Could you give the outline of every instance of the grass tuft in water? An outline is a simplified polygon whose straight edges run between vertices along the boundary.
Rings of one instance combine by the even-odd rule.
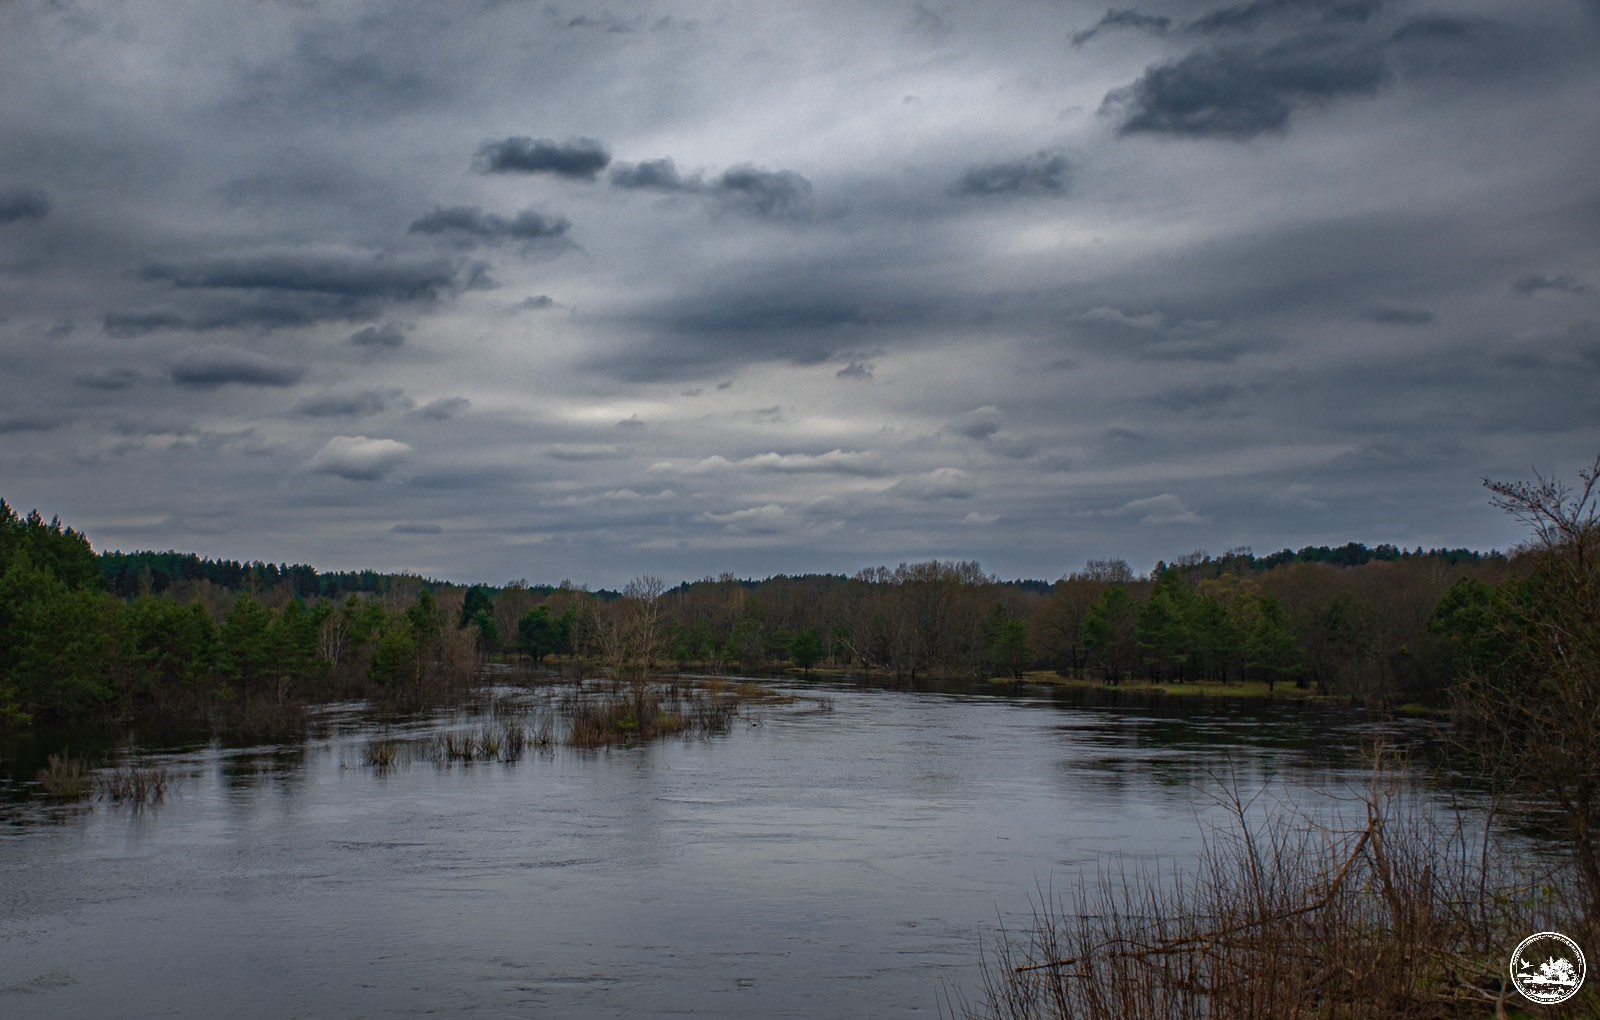
[[[45,767],[36,774],[40,785],[49,796],[62,799],[76,799],[87,795],[93,787],[93,775],[87,761],[82,758],[73,758],[65,750],[59,755],[48,755]]]
[[[370,740],[363,749],[362,760],[363,764],[381,769],[391,768],[398,763],[400,752],[400,743],[392,738],[382,737]]]
[[[139,804],[160,802],[173,781],[166,766],[129,763],[99,775],[94,782],[100,799]]]

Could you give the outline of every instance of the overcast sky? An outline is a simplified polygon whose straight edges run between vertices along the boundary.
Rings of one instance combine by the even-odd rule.
[[[1124,556],[1139,570],[1188,551],[1349,542],[1505,548],[1520,530],[1487,506],[1480,479],[1573,474],[1600,451],[1600,7],[1596,0],[1256,0],[1240,3],[924,2],[356,2],[0,0],[0,497],[81,528],[100,549],[171,548],[222,557],[417,571],[447,580],[621,583],[631,576],[835,572],[933,557],[977,560],[999,576],[1055,578],[1091,557]]]

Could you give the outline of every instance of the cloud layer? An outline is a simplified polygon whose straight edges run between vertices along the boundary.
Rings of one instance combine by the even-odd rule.
[[[1518,533],[1483,504],[1480,478],[1568,473],[1593,456],[1600,346],[1600,192],[1593,118],[1600,22],[1590,5],[1347,0],[1015,5],[631,5],[626,12],[477,0],[444,8],[377,0],[323,6],[226,0],[180,11],[154,0],[0,5],[0,53],[12,99],[0,110],[0,497],[64,517],[104,547],[190,548],[211,555],[422,571],[459,580],[547,579],[618,585],[634,575],[838,571],[920,558],[975,559],[1002,575],[1056,577],[1089,559],[1122,555],[1142,567],[1193,549],[1337,542],[1506,546]]]

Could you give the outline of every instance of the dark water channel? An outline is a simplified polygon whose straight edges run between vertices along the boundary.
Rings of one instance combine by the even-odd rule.
[[[349,707],[321,717],[309,738],[296,744],[142,749],[182,779],[162,802],[139,809],[102,800],[62,809],[24,798],[18,781],[0,810],[0,1017],[209,1016],[889,1017],[936,1015],[945,992],[975,989],[979,939],[1024,923],[1041,887],[1062,888],[1113,859],[1188,861],[1198,849],[1199,823],[1219,817],[1211,774],[1233,768],[1250,788],[1315,807],[1361,779],[1357,749],[1372,722],[1341,711],[1307,706],[1166,701],[1161,707],[1074,706],[1045,696],[971,697],[837,685],[800,691],[833,699],[749,708],[726,735],[614,750],[532,750],[517,763],[440,764],[418,759],[385,771],[361,764],[362,749],[382,726]],[[442,715],[397,730],[414,743],[465,718]],[[0,772],[25,777],[14,745]]]

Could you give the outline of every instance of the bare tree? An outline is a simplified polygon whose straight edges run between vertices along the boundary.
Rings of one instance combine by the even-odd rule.
[[[1578,871],[1587,888],[1587,921],[1600,924],[1600,721],[1600,490],[1600,458],[1580,472],[1577,487],[1535,474],[1535,482],[1484,482],[1493,495],[1492,504],[1528,526],[1534,538],[1523,551],[1533,561],[1530,575],[1501,589],[1497,605],[1498,630],[1506,652],[1500,661],[1474,669],[1459,689],[1457,704],[1475,750],[1487,761],[1496,779],[1520,797],[1557,811],[1569,830]]]

